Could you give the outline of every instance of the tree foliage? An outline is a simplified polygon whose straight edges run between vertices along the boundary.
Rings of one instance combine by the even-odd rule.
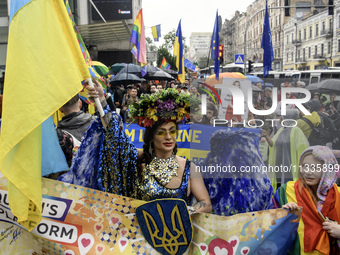
[[[210,58],[209,59],[209,64],[208,61],[208,57],[201,57],[198,61],[198,67],[202,69],[203,68],[207,67],[208,66],[214,65],[214,60]]]
[[[168,33],[163,37],[164,41],[164,42],[158,49],[157,66],[160,66],[164,57],[166,60],[170,65],[173,70],[177,71],[176,64],[176,57],[172,56],[173,52],[176,35],[176,30],[174,29]],[[183,53],[184,55],[188,48],[185,44],[185,37],[183,37]]]

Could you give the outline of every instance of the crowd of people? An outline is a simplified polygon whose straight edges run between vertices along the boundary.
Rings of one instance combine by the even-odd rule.
[[[273,114],[266,116],[257,116],[249,112],[248,117],[249,128],[266,119],[277,119],[286,120],[286,126],[263,124],[258,149],[251,143],[259,134],[242,135],[237,129],[226,127],[215,132],[210,139],[210,152],[202,164],[226,164],[238,166],[245,165],[259,165],[288,167],[291,171],[281,171],[273,175],[261,172],[254,175],[233,177],[216,177],[207,179],[195,170],[196,166],[193,162],[177,155],[178,146],[176,140],[180,123],[211,125],[221,115],[212,98],[208,97],[206,114],[201,114],[202,105],[192,103],[199,102],[202,94],[207,93],[202,85],[205,81],[204,76],[187,79],[182,85],[179,81],[144,81],[140,84],[132,84],[123,86],[111,83],[106,94],[99,83],[94,81],[95,87],[86,86],[91,99],[98,97],[107,114],[101,119],[85,112],[84,103],[77,95],[59,109],[64,115],[56,127],[60,143],[70,167],[69,171],[50,175],[46,177],[147,201],[163,198],[179,198],[185,200],[193,212],[212,213],[227,216],[239,213],[283,207],[292,210],[302,208],[302,214],[294,247],[291,254],[307,254],[312,251],[318,254],[339,254],[340,240],[340,198],[336,182],[339,169],[340,145],[339,137],[340,127],[340,105],[335,94],[326,95],[313,92],[311,100],[303,105],[311,115],[306,115],[294,105],[288,105],[286,115],[281,115],[281,97],[291,98],[301,98],[305,95],[296,93],[278,94],[278,106]],[[253,92],[253,105],[256,110],[269,110],[273,104],[272,87],[266,87],[261,83],[256,83],[257,90]],[[145,128],[143,149],[138,151],[124,131],[123,124],[133,122]],[[306,87],[303,82],[292,83],[284,82],[280,87]],[[240,122],[240,118],[227,111],[228,117]],[[232,127],[240,127],[239,122]]]

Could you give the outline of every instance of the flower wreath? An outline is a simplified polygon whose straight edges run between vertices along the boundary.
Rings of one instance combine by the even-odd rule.
[[[179,123],[186,118],[190,118],[190,106],[197,108],[199,104],[199,99],[193,97],[186,93],[179,93],[175,88],[169,88],[153,94],[142,94],[139,102],[131,105],[130,104],[128,113],[130,117],[134,119],[134,122],[143,127],[152,127],[153,124],[159,120],[172,121]]]

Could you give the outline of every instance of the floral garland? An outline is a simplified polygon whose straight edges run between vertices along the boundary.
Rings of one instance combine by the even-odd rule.
[[[179,123],[185,118],[190,118],[190,109],[191,101],[194,100],[196,106],[198,104],[195,99],[186,93],[180,93],[175,89],[169,88],[153,94],[142,94],[139,102],[133,104],[129,106],[129,110],[128,112],[129,116],[135,120],[134,122],[143,127],[150,127],[156,122],[160,120],[173,121]]]

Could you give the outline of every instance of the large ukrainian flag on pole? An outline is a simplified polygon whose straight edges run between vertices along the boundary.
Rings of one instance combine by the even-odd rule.
[[[63,0],[11,0],[9,36],[8,41],[6,70],[0,143],[0,170],[8,180],[9,202],[10,208],[20,223],[30,231],[41,221],[42,202],[41,178],[42,128],[42,123],[65,103],[82,89],[81,81],[91,77],[83,57],[74,32],[71,21],[67,13]]]
[[[181,19],[180,21],[177,29],[174,46],[174,50],[173,55],[176,56],[176,66],[178,69],[178,77],[181,83],[184,83],[185,81],[185,74],[184,63],[183,48],[183,44],[181,26]]]

